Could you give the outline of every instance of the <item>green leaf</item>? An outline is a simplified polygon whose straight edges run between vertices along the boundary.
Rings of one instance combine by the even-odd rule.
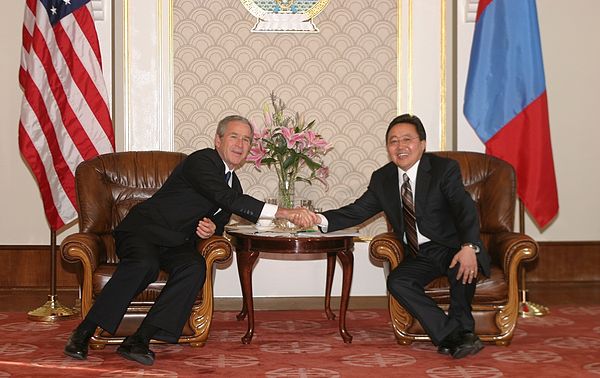
[[[310,169],[313,171],[319,169],[321,166],[322,165],[314,161],[306,155],[302,154],[300,156],[304,161],[308,167]]]
[[[312,185],[312,184],[311,180],[301,177],[297,177],[296,180],[297,181],[299,181],[304,182],[310,185]]]

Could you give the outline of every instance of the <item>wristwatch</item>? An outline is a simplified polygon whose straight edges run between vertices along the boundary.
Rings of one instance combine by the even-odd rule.
[[[475,252],[476,254],[480,252],[480,248],[476,244],[470,243],[465,243],[460,246],[462,247],[468,247],[472,248]]]

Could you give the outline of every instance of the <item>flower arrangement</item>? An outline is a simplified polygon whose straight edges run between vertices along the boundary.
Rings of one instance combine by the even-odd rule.
[[[271,107],[267,102],[263,107],[264,127],[255,130],[255,142],[246,160],[253,162],[256,169],[260,170],[263,165],[274,167],[278,177],[278,183],[279,205],[290,208],[294,206],[295,182],[299,181],[311,184],[315,178],[327,187],[325,179],[329,176],[329,168],[323,163],[323,156],[334,147],[314,131],[315,121],[313,120],[306,124],[303,116],[296,111],[292,116],[288,114],[285,103],[272,92],[270,98]]]

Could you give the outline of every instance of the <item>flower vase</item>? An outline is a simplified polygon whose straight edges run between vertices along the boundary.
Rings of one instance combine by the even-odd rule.
[[[285,208],[294,208],[295,181],[296,180],[288,176],[279,177],[278,186],[278,206]],[[285,230],[293,231],[299,229],[293,222],[283,219],[277,219],[275,222],[278,228]]]
[[[285,177],[280,178],[278,182],[278,205],[285,208],[293,208],[294,206],[295,182],[295,180],[287,176],[283,176]]]

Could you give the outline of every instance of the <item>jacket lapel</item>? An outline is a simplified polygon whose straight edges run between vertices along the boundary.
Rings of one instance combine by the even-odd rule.
[[[232,188],[238,192],[240,193],[244,192],[242,190],[241,184],[239,180],[235,171],[232,171]]]
[[[415,203],[415,208],[417,219],[423,214],[426,204],[427,193],[429,192],[429,188],[431,180],[431,165],[428,154],[424,153],[421,158],[418,169],[416,182]]]
[[[398,173],[398,168],[392,163],[390,163],[389,172],[385,176],[385,180],[383,183],[383,190],[386,195],[385,197],[389,200],[388,205],[383,207],[390,219],[387,219],[393,228],[400,227],[402,228],[402,218],[400,215],[402,211],[400,197]]]

